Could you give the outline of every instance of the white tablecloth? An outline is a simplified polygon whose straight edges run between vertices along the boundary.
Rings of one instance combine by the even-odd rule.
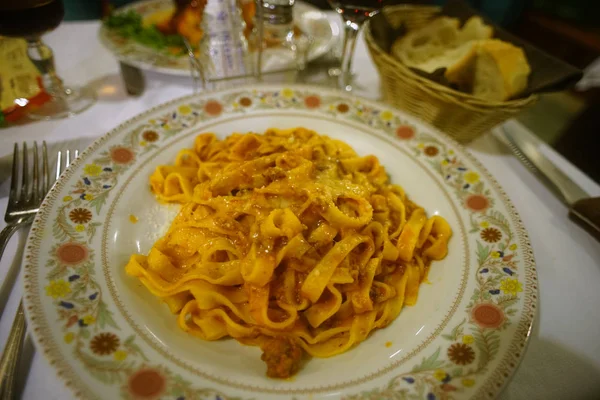
[[[492,135],[488,134],[471,144],[470,149],[498,180],[515,204],[528,230],[535,254],[539,276],[540,307],[528,350],[518,371],[502,395],[501,399],[591,399],[600,397],[600,244],[568,219],[566,207]],[[45,39],[54,50],[60,75],[70,84],[86,84],[92,81],[100,95],[98,103],[82,114],[67,120],[34,123],[0,130],[0,156],[10,152],[14,141],[44,140],[51,142],[81,137],[98,137],[129,118],[153,106],[192,92],[190,79],[146,73],[146,90],[140,98],[127,97],[122,84],[117,63],[97,40],[98,22],[63,23]],[[26,349],[30,359],[22,372],[24,399],[69,399],[74,397],[64,386],[46,360],[29,345]],[[358,45],[354,64],[364,97],[379,98],[379,78],[361,38]],[[600,196],[600,187],[549,148],[545,151],[561,168],[592,195]],[[11,295],[10,301],[0,322],[0,344],[5,342],[22,292],[20,280]],[[11,262],[21,262],[16,250],[23,246],[27,233],[23,231],[11,241],[0,264],[0,280],[4,278]],[[7,192],[6,183],[0,189],[0,212],[5,213]]]

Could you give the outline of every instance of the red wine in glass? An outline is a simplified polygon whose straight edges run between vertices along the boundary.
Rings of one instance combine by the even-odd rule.
[[[95,101],[95,94],[88,89],[64,88],[62,80],[56,75],[53,51],[41,41],[41,36],[47,32],[53,30],[59,26],[65,14],[62,0],[0,0],[0,35],[10,37],[23,37],[28,43],[27,53],[30,59],[39,71],[41,75],[45,91],[51,95],[51,99],[36,109],[30,109],[28,114],[31,119],[54,119],[72,116],[83,111],[91,106]]]
[[[20,1],[2,0],[0,3],[0,35],[10,37],[36,37],[41,35],[58,27],[64,17],[65,12],[61,0],[24,0]]]
[[[330,0],[329,3],[342,16],[345,21],[349,21],[353,23],[361,24],[379,12],[383,5],[383,0]]]
[[[338,85],[340,89],[347,91],[352,91],[351,80],[351,74],[352,60],[358,34],[364,23],[379,12],[384,5],[385,0],[329,0],[330,5],[340,14],[344,21],[344,28],[345,34],[343,51],[341,63],[341,71],[335,74],[338,75]]]

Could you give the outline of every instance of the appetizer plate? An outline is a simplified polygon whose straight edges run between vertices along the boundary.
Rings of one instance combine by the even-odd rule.
[[[241,33],[240,26],[242,20],[235,6],[237,0],[229,0],[222,2],[209,2],[205,9],[202,25],[205,35],[200,44],[198,58],[208,71],[208,77],[230,70],[232,75],[239,75],[244,67],[243,52],[243,39],[234,37],[232,33],[237,31],[239,37]],[[145,46],[130,39],[124,38],[102,25],[99,32],[100,42],[120,61],[142,69],[173,75],[190,75],[190,64],[187,55],[173,55]],[[338,26],[328,20],[327,15],[312,5],[297,1],[294,7],[294,18],[296,26],[314,39],[306,56],[309,62],[328,52],[336,42],[340,35]],[[169,14],[173,8],[173,0],[143,0],[118,8],[117,13],[133,10],[142,16],[144,23],[148,24],[155,23]],[[276,70],[290,66],[282,64],[276,53],[266,50],[263,63],[265,71]]]
[[[257,399],[310,399],[495,398],[511,376],[523,355],[537,306],[537,279],[531,247],[519,216],[499,185],[473,156],[452,140],[418,120],[386,105],[311,86],[261,86],[243,87],[182,98],[157,107],[127,121],[92,144],[63,175],[45,199],[33,225],[26,248],[24,276],[26,313],[37,346],[78,398]],[[207,342],[180,331],[169,309],[123,270],[131,253],[147,253],[156,239],[165,232],[178,207],[158,204],[149,189],[149,176],[157,165],[171,162],[179,149],[192,145],[196,134],[209,131],[223,137],[234,132],[261,132],[270,127],[287,128],[302,126],[347,142],[361,155],[375,154],[398,185],[430,214],[438,214],[447,219],[453,231],[447,258],[432,265],[427,282],[422,285],[416,306],[406,307],[389,327],[374,332],[362,344],[336,357],[310,360],[292,380],[267,379],[259,348],[243,346],[233,339]]]

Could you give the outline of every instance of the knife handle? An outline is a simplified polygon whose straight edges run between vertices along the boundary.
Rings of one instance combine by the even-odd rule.
[[[570,207],[570,215],[574,220],[582,225],[587,231],[595,236],[600,241],[600,197],[596,197],[594,198],[585,198],[577,201]]]

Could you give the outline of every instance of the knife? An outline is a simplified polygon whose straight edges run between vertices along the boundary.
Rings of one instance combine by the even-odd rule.
[[[545,156],[539,151],[537,146],[528,138],[523,135],[513,134],[503,126],[502,130],[510,148],[517,157],[528,167],[534,171],[542,175],[560,194],[564,203],[569,207],[569,216],[595,237],[600,240],[600,197],[592,197],[558,168]]]

